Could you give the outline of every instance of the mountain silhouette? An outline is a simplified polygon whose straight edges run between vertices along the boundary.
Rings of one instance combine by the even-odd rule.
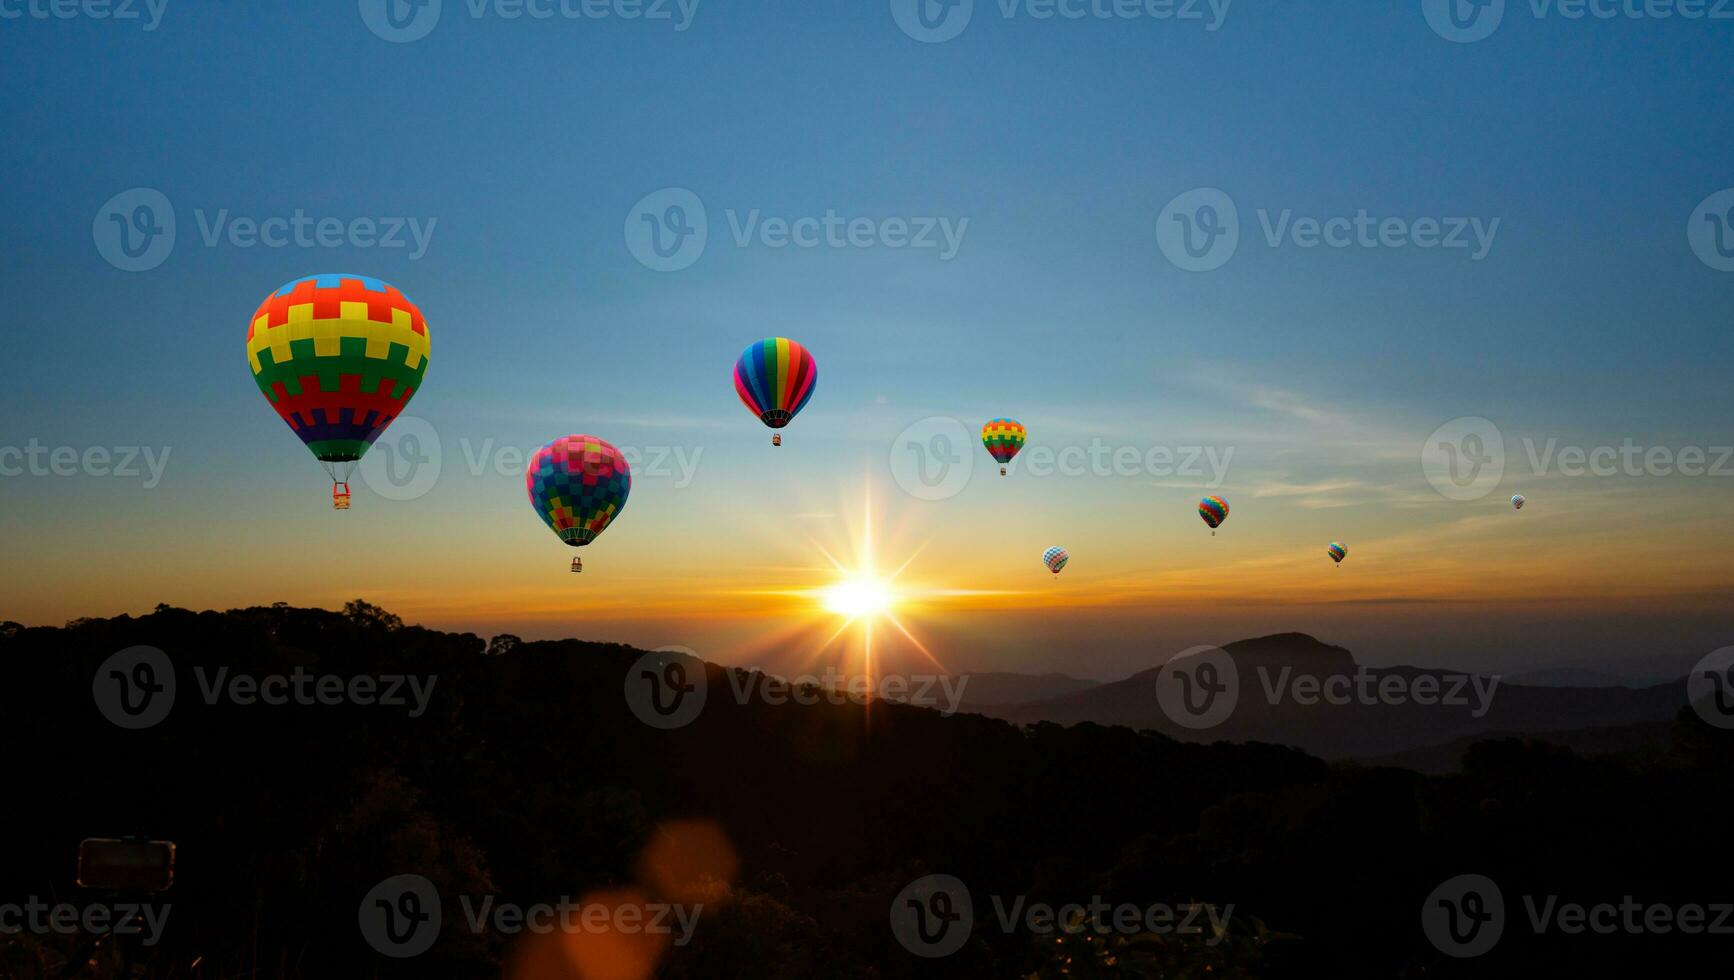
[[[156,945],[129,947],[134,976],[236,977],[570,977],[596,950],[591,933],[544,937],[466,921],[463,903],[678,902],[703,906],[687,942],[657,945],[611,976],[811,978],[1042,977],[1475,977],[1712,971],[1726,965],[1722,946],[1631,934],[1591,937],[1529,934],[1511,925],[1493,956],[1462,962],[1431,944],[1419,926],[1422,905],[1440,884],[1472,870],[1508,887],[1587,900],[1726,901],[1726,873],[1706,836],[1734,800],[1734,735],[1680,706],[1663,746],[1648,755],[1584,757],[1528,738],[1475,742],[1452,775],[1335,764],[1279,744],[1192,741],[1092,723],[1015,725],[993,718],[848,698],[766,699],[754,673],[693,661],[680,684],[707,692],[700,711],[667,728],[648,722],[632,686],[668,657],[614,644],[479,637],[414,627],[358,601],[341,613],[279,606],[72,621],[63,628],[0,627],[0,743],[8,746],[7,862],[0,862],[0,902],[114,900],[74,885],[80,838],[138,836],[177,844],[171,918]],[[977,909],[964,944],[944,958],[916,956],[887,924],[900,893],[934,874],[965,884]],[[358,909],[399,875],[423,880],[447,911],[426,953],[386,956],[358,926]],[[94,949],[81,934],[25,931],[0,937],[0,976],[122,976],[120,941]],[[1098,901],[1136,912],[1115,932],[1040,932],[1023,918],[1002,926],[996,909]],[[1343,653],[1312,640],[1267,638],[1237,646],[1249,663],[1341,669]],[[1184,935],[1152,926],[1144,911],[1194,904],[1233,910],[1220,934]],[[119,677],[174,696],[159,718],[136,728],[102,691]],[[1141,679],[1068,694],[1050,705],[1138,689]],[[253,696],[281,678],[303,691],[275,702]],[[158,674],[113,666],[159,656]],[[421,691],[400,704],[380,701],[385,689]]]
[[[1348,650],[1300,633],[1284,633],[1229,643],[1222,648],[1232,659],[1238,672],[1238,697],[1230,717],[1207,729],[1188,729],[1165,712],[1156,691],[1164,668],[1147,669],[1118,681],[1040,701],[979,710],[1016,723],[1103,724],[1155,731],[1183,741],[1270,742],[1298,747],[1328,759],[1372,759],[1487,736],[1523,737],[1606,727],[1668,722],[1686,703],[1684,681],[1635,689],[1609,686],[1586,688],[1526,686],[1506,683],[1492,676],[1456,671],[1407,667],[1370,668],[1358,665]],[[1310,697],[1306,684],[1336,677],[1347,703],[1332,703],[1317,694]]]

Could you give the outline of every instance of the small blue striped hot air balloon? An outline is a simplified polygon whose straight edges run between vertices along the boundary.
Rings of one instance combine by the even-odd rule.
[[[1526,502],[1526,498],[1521,494],[1516,494],[1511,498],[1511,502],[1515,510],[1521,510]]]
[[[1064,547],[1055,546],[1046,550],[1043,555],[1043,563],[1050,571],[1056,575],[1065,567],[1069,560],[1069,554]]]

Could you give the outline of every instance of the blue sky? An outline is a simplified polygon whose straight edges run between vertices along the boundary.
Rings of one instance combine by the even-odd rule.
[[[319,497],[318,471],[261,402],[240,365],[246,317],[282,281],[319,271],[364,271],[400,286],[420,303],[434,335],[428,384],[411,407],[443,436],[529,447],[575,429],[638,445],[705,446],[715,459],[763,444],[728,385],[733,357],[753,338],[794,335],[819,357],[821,392],[788,437],[806,450],[772,477],[730,457],[698,492],[666,504],[642,489],[631,516],[708,529],[796,484],[854,486],[862,469],[883,473],[887,440],[921,416],[1026,416],[1033,436],[1236,441],[1250,479],[1282,451],[1377,427],[1399,445],[1456,416],[1487,416],[1514,433],[1593,444],[1630,437],[1673,445],[1729,442],[1734,276],[1699,261],[1685,235],[1696,206],[1734,182],[1727,134],[1734,129],[1734,21],[1570,19],[1515,2],[1486,41],[1452,44],[1430,29],[1419,5],[1232,3],[1213,32],[1194,20],[1005,17],[999,0],[979,0],[966,30],[946,43],[922,44],[899,30],[887,2],[700,3],[687,29],[637,19],[508,19],[447,0],[436,28],[414,43],[390,44],[368,30],[356,5],[170,3],[156,26],[87,17],[0,19],[4,184],[2,443],[174,445],[164,494],[142,495],[101,482],[1,481],[9,527],[47,584],[71,581],[59,539],[148,559],[176,527],[235,533]],[[1332,216],[1499,220],[1483,260],[1453,249],[1268,247],[1259,215]],[[763,215],[968,220],[958,250],[736,247],[729,228],[753,210]],[[199,228],[228,216],[399,217],[433,223],[427,249],[206,246]],[[1240,248],[1218,271],[1182,272],[1157,248],[1157,214],[1177,195],[1202,186],[1224,190],[1240,210]],[[177,245],[160,267],[132,274],[111,266],[93,243],[93,217],[111,196],[138,186],[161,190],[176,212]],[[690,268],[658,273],[634,261],[622,231],[638,200],[670,186],[697,194],[710,221],[707,249]],[[508,480],[446,481],[409,521],[516,512]],[[1380,481],[1327,454],[1282,472],[1301,484],[1343,469]],[[1704,480],[1644,491],[1707,502],[1723,485]],[[93,511],[129,525],[105,542],[79,516]],[[54,618],[63,608],[33,592],[21,617]],[[1103,500],[1129,507],[1143,489],[1115,486]],[[1065,523],[1066,502],[1048,499],[1040,520]],[[705,541],[699,551],[724,556],[739,545]]]

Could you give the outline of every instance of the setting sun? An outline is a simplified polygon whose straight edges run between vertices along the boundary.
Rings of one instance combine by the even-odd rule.
[[[825,608],[832,612],[852,618],[878,615],[889,611],[894,603],[894,595],[886,583],[866,578],[853,578],[838,583],[823,590],[820,596]]]

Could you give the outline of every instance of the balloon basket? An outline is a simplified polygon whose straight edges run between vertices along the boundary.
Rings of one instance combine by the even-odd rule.
[[[573,557],[571,561],[570,571],[574,573],[582,573],[582,563],[581,558]]]
[[[781,446],[782,442],[780,434],[773,434],[772,439],[772,446]]]
[[[334,483],[332,494],[333,500],[333,509],[338,510],[350,510],[351,494],[349,486],[346,482]]]
[[[1001,466],[999,472],[1002,477],[1007,475],[1007,469],[1005,466]]]

